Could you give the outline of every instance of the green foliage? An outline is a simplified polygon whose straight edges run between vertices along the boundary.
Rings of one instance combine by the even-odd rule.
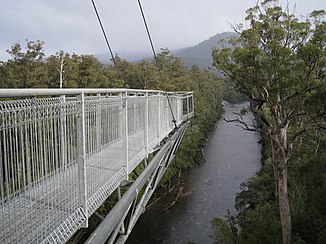
[[[246,243],[250,244],[252,243],[273,244],[282,243],[281,236],[281,226],[278,217],[278,207],[272,204],[268,203],[261,203],[256,206],[255,210],[249,209],[239,216],[240,222],[243,221],[247,224],[241,225],[242,227],[240,234],[240,243]]]
[[[226,82],[225,86],[225,90],[223,98],[223,100],[227,101],[227,102],[235,104],[241,102],[245,100],[245,98],[238,92],[236,90],[232,84],[227,84]]]
[[[214,232],[212,236],[214,243],[221,244],[231,244],[235,243],[233,238],[233,234],[230,228],[225,220],[220,218],[216,218],[211,221]]]
[[[293,204],[300,204],[297,211],[293,212],[293,229],[297,236],[308,243],[325,243],[326,239],[325,237],[326,229],[326,197],[325,199],[326,191],[326,144],[325,135],[324,135],[319,149],[317,153],[306,151],[305,152],[309,153],[307,161],[304,165],[301,164],[296,175],[293,176],[294,180],[292,192]],[[296,188],[300,188],[299,195]],[[316,145],[308,143],[313,147]]]
[[[3,63],[2,68],[2,79],[1,77],[3,87],[9,88],[12,87],[28,88],[35,87],[47,87],[42,81],[47,80],[47,71],[45,67],[43,47],[44,42],[38,41],[30,41],[26,40],[26,47],[24,52],[21,46],[19,43],[14,44],[8,52],[12,57],[13,59]]]

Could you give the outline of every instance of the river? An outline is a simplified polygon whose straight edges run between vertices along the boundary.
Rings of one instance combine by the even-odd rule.
[[[200,244],[213,243],[211,236],[212,230],[210,221],[215,217],[224,217],[228,209],[234,213],[235,196],[240,190],[240,184],[260,169],[261,163],[261,148],[258,142],[260,138],[256,133],[245,131],[234,123],[229,123],[220,118],[214,131],[208,138],[208,142],[204,149],[204,153],[206,162],[185,172],[182,178],[182,183],[183,193],[175,205],[168,209],[165,209],[167,200],[163,198],[143,214],[140,218],[128,239],[126,244],[170,244],[193,243]],[[232,118],[234,112],[239,112],[241,108],[248,104],[225,105],[224,118]]]

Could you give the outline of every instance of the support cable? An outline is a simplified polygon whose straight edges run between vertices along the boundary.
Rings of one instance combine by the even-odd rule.
[[[97,17],[99,23],[104,37],[109,51],[112,59],[112,61],[118,74],[119,79],[125,83],[123,79],[122,78],[121,73],[118,67],[115,59],[109,42],[104,28],[100,17],[94,1],[95,0],[91,0],[93,7]]]
[[[155,50],[151,36],[149,30],[145,16],[140,0],[138,0],[138,4],[140,9],[143,20],[147,33],[148,38],[150,43],[154,58],[155,62],[156,65],[159,72],[160,78],[163,85],[163,78],[160,65],[159,64]],[[167,92],[165,92],[165,94],[167,98],[168,103],[172,116],[172,121],[174,124],[175,128],[178,128],[174,114],[172,108],[169,97]]]

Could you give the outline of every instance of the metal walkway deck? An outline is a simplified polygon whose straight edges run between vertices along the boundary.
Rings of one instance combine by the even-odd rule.
[[[1,89],[0,98],[8,97],[12,100],[0,100],[0,243],[64,243],[79,229],[87,226],[87,220],[107,198],[149,154],[174,128],[172,121],[174,116],[177,126],[193,116],[193,93],[165,93],[161,91],[114,89],[64,89],[60,90],[42,89],[19,90]],[[19,97],[31,97],[26,99],[19,99]]]

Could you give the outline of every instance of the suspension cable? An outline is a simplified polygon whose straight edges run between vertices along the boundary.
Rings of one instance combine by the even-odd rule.
[[[142,17],[146,30],[147,34],[151,47],[153,53],[154,59],[156,65],[160,76],[161,82],[163,85],[163,78],[161,70],[161,66],[159,64],[158,60],[153,43],[150,33],[145,16],[140,0],[138,0],[138,4],[141,12]],[[175,128],[178,128],[174,114],[172,108],[169,97],[167,92],[165,92],[165,94],[167,98],[168,103],[171,113],[172,117],[172,121],[174,124]]]
[[[99,23],[104,37],[109,51],[112,59],[112,61],[116,70],[118,74],[119,79],[125,83],[123,79],[122,78],[121,73],[118,67],[114,56],[109,42],[104,28],[99,14],[94,1],[95,0],[91,0],[93,7],[97,17]]]

